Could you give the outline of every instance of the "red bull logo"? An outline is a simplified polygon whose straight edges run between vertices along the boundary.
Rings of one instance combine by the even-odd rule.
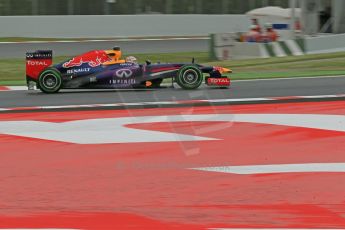
[[[85,63],[86,63],[91,67],[95,67],[99,66],[104,63],[108,61],[110,61],[110,59],[107,54],[103,51],[92,51],[73,58],[71,60],[63,64],[63,67],[66,68],[76,67],[80,66]]]

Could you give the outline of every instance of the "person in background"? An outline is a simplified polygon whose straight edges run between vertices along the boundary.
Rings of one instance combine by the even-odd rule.
[[[260,39],[260,34],[257,30],[257,26],[253,25],[250,26],[250,31],[246,33],[245,37],[245,41],[248,42],[258,42]]]
[[[262,42],[274,42],[278,40],[278,36],[279,37],[277,32],[273,29],[272,24],[268,23],[266,23],[265,26],[266,31],[265,32],[262,37]]]
[[[257,32],[260,34],[262,33],[262,30],[260,25],[257,19],[255,18],[253,18],[252,21],[252,25],[256,27]]]

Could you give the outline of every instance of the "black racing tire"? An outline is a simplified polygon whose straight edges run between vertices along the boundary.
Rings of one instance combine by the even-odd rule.
[[[203,74],[202,72],[197,66],[193,65],[183,65],[179,70],[175,79],[177,84],[182,88],[185,89],[189,90],[196,89],[202,84],[203,80]]]
[[[41,73],[38,79],[38,86],[41,91],[48,94],[55,93],[56,93],[61,89],[62,85],[62,80],[60,72],[57,69],[53,68],[47,68]]]

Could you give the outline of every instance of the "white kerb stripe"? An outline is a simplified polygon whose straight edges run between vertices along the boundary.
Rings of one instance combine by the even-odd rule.
[[[285,43],[292,53],[292,54],[297,56],[304,55],[303,51],[300,48],[297,43],[293,40],[286,40]]]
[[[277,42],[272,42],[271,45],[272,43],[272,47],[274,52],[277,57],[283,57],[287,56],[283,49],[281,48],[279,43]]]
[[[267,51],[264,45],[263,44],[259,44],[259,48],[261,57],[264,58],[269,58],[270,56]]]

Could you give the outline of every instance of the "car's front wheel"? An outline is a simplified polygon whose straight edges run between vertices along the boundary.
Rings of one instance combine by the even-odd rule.
[[[61,88],[62,84],[62,80],[60,72],[54,68],[48,68],[41,73],[38,80],[38,86],[42,92],[47,93],[57,93]]]
[[[197,66],[193,65],[185,65],[180,68],[175,79],[177,83],[181,88],[186,89],[196,89],[202,84],[203,80],[203,74],[202,72]]]

